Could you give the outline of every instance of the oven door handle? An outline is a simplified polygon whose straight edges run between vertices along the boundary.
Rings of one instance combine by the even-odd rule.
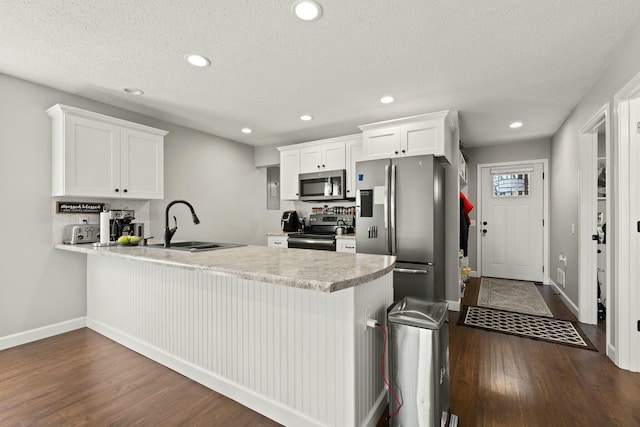
[[[417,274],[421,274],[425,275],[428,274],[428,270],[416,269],[398,268],[394,268],[394,272],[400,273]]]
[[[288,241],[290,243],[297,243],[310,244],[325,245],[329,246],[333,244],[334,241],[332,240],[309,239],[299,238],[289,238]]]
[[[313,249],[330,250],[335,250],[335,239],[314,239],[302,238],[288,237],[288,247],[291,248]]]

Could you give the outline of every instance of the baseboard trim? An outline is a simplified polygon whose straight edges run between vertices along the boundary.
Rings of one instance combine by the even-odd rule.
[[[460,311],[460,308],[461,304],[460,300],[455,301],[447,300],[448,306],[448,310],[451,311]]]
[[[277,402],[267,398],[235,383],[203,369],[154,346],[148,344],[130,335],[87,317],[86,321],[87,327],[104,336],[152,360],[177,372],[263,415],[283,425],[289,425],[317,427],[323,426],[317,421],[312,419]]]
[[[607,347],[606,354],[609,359],[617,366],[619,367],[617,357],[616,348],[610,344],[608,344]]]
[[[387,390],[385,387],[377,399],[364,421],[362,422],[361,426],[365,427],[373,427],[377,426],[378,422],[382,416],[387,405]]]
[[[2,350],[47,338],[74,330],[84,328],[86,325],[86,317],[78,317],[80,318],[73,319],[42,327],[10,335],[4,337],[0,337],[0,350]]]
[[[562,288],[551,279],[549,279],[550,283],[559,294],[563,302],[576,317],[579,318],[579,310],[577,306],[567,297]]]

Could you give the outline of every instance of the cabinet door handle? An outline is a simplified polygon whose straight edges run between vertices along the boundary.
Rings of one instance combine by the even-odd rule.
[[[116,187],[115,192],[119,192],[119,189],[117,188]]]
[[[123,192],[126,193],[129,191],[126,189],[124,189]]]
[[[404,149],[401,150],[403,154],[404,153],[407,151]]]
[[[273,244],[277,245],[281,245],[283,243],[280,241],[274,241]]]
[[[322,168],[325,168],[325,165],[323,163]]]
[[[319,165],[317,165],[317,168],[319,169],[322,167]]]
[[[355,246],[344,245],[346,246],[343,246],[347,249],[355,249]]]
[[[393,152],[397,155],[400,153],[397,151]]]

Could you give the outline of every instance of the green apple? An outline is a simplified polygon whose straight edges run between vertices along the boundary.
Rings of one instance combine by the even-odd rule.
[[[128,245],[130,242],[130,237],[126,235],[122,235],[124,236],[119,237],[117,241],[118,244],[124,245]]]
[[[132,245],[138,245],[140,242],[140,237],[138,236],[129,236],[129,244]]]

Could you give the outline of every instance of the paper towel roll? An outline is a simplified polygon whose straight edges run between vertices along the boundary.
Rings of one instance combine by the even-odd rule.
[[[100,244],[106,244],[110,242],[110,216],[109,212],[100,212]]]

